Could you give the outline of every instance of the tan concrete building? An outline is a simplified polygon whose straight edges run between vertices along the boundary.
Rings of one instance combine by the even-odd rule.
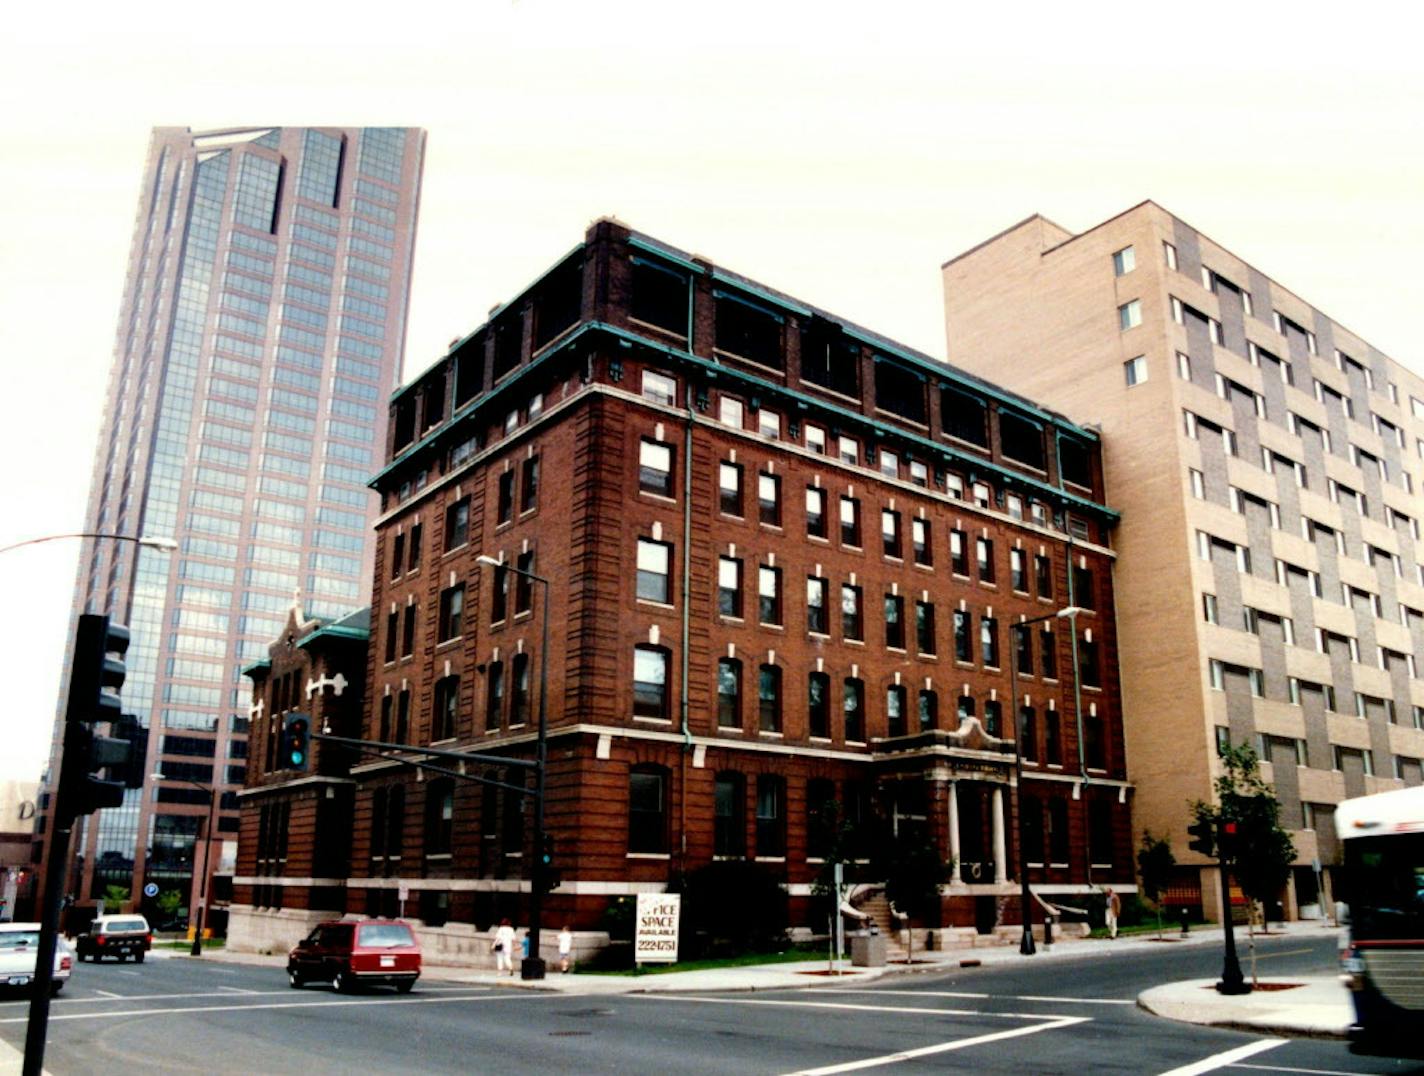
[[[1339,856],[1332,815],[1341,799],[1422,781],[1424,686],[1415,678],[1424,632],[1424,551],[1419,529],[1424,502],[1424,380],[1153,202],[1145,202],[1078,235],[1036,215],[944,264],[948,360],[1101,429],[1108,500],[1123,513],[1114,535],[1124,722],[1136,826],[1170,838],[1183,872],[1172,900],[1187,901],[1198,884],[1207,913],[1214,913],[1212,874],[1187,848],[1188,800],[1209,798],[1221,743],[1253,743],[1277,791],[1299,855],[1284,903],[1293,910],[1318,900],[1314,861],[1328,874]]]

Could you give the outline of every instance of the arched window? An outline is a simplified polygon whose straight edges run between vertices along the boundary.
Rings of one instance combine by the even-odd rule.
[[[757,799],[756,834],[756,853],[758,857],[783,857],[786,850],[786,799],[784,778],[774,775],[764,774],[757,777],[756,792]]]
[[[628,852],[633,853],[666,853],[668,849],[668,815],[667,808],[668,778],[665,768],[651,765],[637,765],[630,771],[628,790]]]
[[[509,723],[511,727],[527,724],[529,716],[531,689],[530,680],[530,662],[528,654],[516,653],[511,661],[510,708],[510,719]]]
[[[759,704],[760,730],[766,732],[781,732],[782,726],[781,669],[775,665],[764,664],[760,667],[759,678]]]
[[[735,658],[723,658],[718,660],[717,671],[717,710],[719,727],[728,728],[740,728],[742,724],[741,697],[742,693],[742,663]]]
[[[864,706],[864,682],[856,678],[846,678],[843,685],[843,711],[844,737],[847,743],[865,743]]]
[[[743,857],[746,851],[746,830],[744,813],[746,793],[745,778],[739,773],[725,771],[717,774],[714,781],[714,855],[725,857]]]
[[[808,730],[810,736],[820,738],[830,738],[830,679],[828,675],[820,672],[811,672],[808,677]]]
[[[886,697],[887,737],[900,737],[906,735],[906,689],[901,685],[892,685],[887,688]]]
[[[925,689],[919,692],[918,705],[919,731],[923,732],[937,728],[938,717],[937,694],[932,690]]]

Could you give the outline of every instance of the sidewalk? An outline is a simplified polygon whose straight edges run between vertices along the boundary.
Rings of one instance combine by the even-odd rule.
[[[1246,995],[1226,996],[1216,993],[1215,978],[1171,983],[1145,991],[1138,998],[1139,1006],[1155,1015],[1179,1021],[1260,1032],[1317,1037],[1345,1038],[1353,1018],[1353,1006],[1348,991],[1334,974],[1260,979],[1258,988]]]

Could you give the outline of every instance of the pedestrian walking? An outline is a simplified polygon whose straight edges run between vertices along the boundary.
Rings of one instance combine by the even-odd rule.
[[[572,946],[572,935],[570,926],[566,924],[558,934],[558,949],[562,973],[567,973],[569,969]]]
[[[501,921],[494,934],[492,949],[496,957],[496,966],[497,974],[507,971],[513,976],[513,952],[516,934],[510,920],[506,918]]]
[[[1111,939],[1116,939],[1118,931],[1118,922],[1121,910],[1121,903],[1120,898],[1112,888],[1109,886],[1104,889],[1106,899],[1105,906],[1105,924],[1109,932]]]

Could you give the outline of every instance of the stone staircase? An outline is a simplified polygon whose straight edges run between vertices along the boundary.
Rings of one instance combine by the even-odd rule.
[[[869,917],[869,922],[874,923],[879,932],[886,940],[887,959],[891,962],[907,960],[909,954],[903,943],[903,933],[897,920],[891,911],[890,904],[881,887],[867,887],[867,888],[852,896],[851,903],[859,911]]]

